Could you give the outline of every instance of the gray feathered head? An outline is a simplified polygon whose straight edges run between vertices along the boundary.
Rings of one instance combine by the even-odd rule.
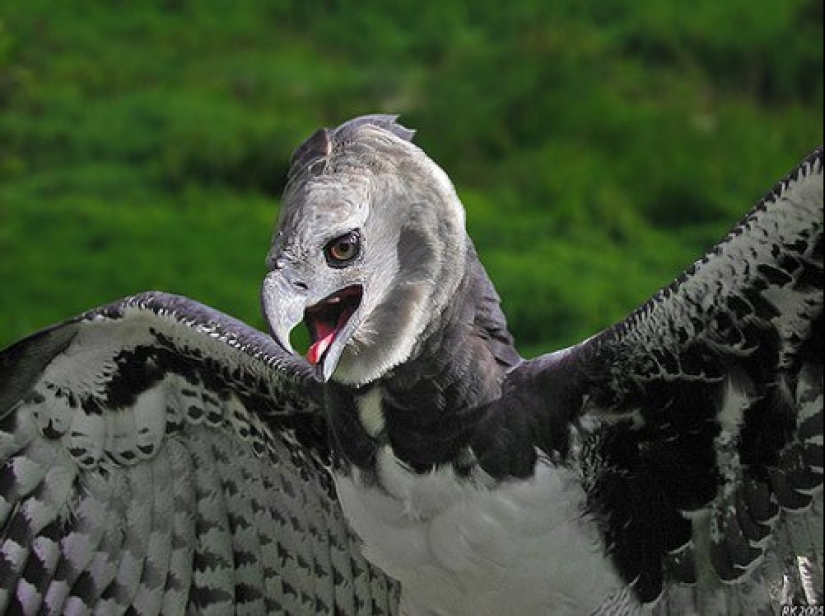
[[[359,385],[374,381],[415,354],[427,327],[443,311],[462,276],[467,241],[464,226],[464,211],[446,174],[411,141],[414,132],[396,123],[396,116],[371,115],[356,118],[334,129],[320,129],[298,148],[293,156],[277,230],[268,259],[269,270],[263,286],[264,309],[275,337],[289,349],[289,333],[299,322],[306,322],[312,342],[306,358],[318,368],[319,377]]]

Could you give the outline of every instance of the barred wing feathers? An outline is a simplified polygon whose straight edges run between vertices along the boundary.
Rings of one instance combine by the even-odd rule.
[[[740,605],[747,613],[793,600],[814,603],[822,602],[823,330],[823,151],[818,149],[782,180],[718,246],[624,321],[575,347],[526,362],[509,376],[508,388],[519,405],[530,399],[540,409],[547,450],[575,450],[582,469],[590,511],[599,522],[607,550],[619,570],[643,600],[678,611],[692,604],[705,614]],[[570,423],[578,428],[578,440],[566,441]]]
[[[148,292],[104,307],[19,342],[0,353],[0,611],[18,609],[24,613],[60,613],[78,611],[119,614],[132,608],[143,614],[202,613],[394,613],[398,597],[395,584],[365,561],[336,501],[319,401],[308,370],[265,335],[229,317],[186,298]]]

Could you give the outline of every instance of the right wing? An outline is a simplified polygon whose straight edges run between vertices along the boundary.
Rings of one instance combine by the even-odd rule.
[[[186,298],[157,293],[146,293],[111,304],[29,337],[0,352],[0,611],[56,614],[70,612],[165,614],[196,613],[383,614],[397,611],[397,584],[366,562],[337,502],[329,468],[330,463],[319,391],[306,364],[288,354],[269,337],[232,318]]]
[[[778,613],[783,603],[822,604],[823,511],[823,151],[820,147],[771,190],[727,237],[675,281],[618,324],[573,347],[523,363],[508,375],[501,406],[512,416],[518,406],[534,425],[543,451],[580,462],[588,512],[599,525],[606,552],[639,599],[657,611],[684,613]],[[528,457],[520,469],[531,470],[534,461]]]

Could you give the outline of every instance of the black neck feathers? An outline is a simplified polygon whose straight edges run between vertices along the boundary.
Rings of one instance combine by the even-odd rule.
[[[413,358],[394,369],[377,382],[361,388],[354,388],[335,383],[328,383],[326,399],[333,444],[349,463],[364,468],[372,467],[379,446],[390,445],[398,459],[417,472],[426,472],[437,466],[451,464],[462,466],[468,459],[467,452],[488,405],[500,397],[502,381],[508,369],[519,362],[498,303],[498,297],[471,247],[468,253],[468,265],[454,300],[443,314],[433,316],[434,327],[430,327],[426,339],[419,341]],[[369,435],[359,415],[358,400],[373,387],[379,387],[383,428],[379,434]]]

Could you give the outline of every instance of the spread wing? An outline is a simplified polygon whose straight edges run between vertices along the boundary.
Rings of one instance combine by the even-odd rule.
[[[567,453],[580,464],[589,510],[600,526],[607,551],[618,569],[644,601],[671,608],[699,609],[701,613],[719,613],[737,602],[749,612],[785,601],[822,602],[823,332],[823,153],[820,148],[780,182],[718,246],[624,321],[577,346],[527,362],[511,373],[506,384],[510,404],[538,407],[536,424],[546,451]]]
[[[106,306],[23,340],[0,353],[0,610],[27,613],[97,612],[104,613],[178,614],[193,610],[199,613],[392,613],[397,607],[396,585],[363,559],[335,498],[320,407],[308,369],[261,332],[188,299],[150,292]]]

